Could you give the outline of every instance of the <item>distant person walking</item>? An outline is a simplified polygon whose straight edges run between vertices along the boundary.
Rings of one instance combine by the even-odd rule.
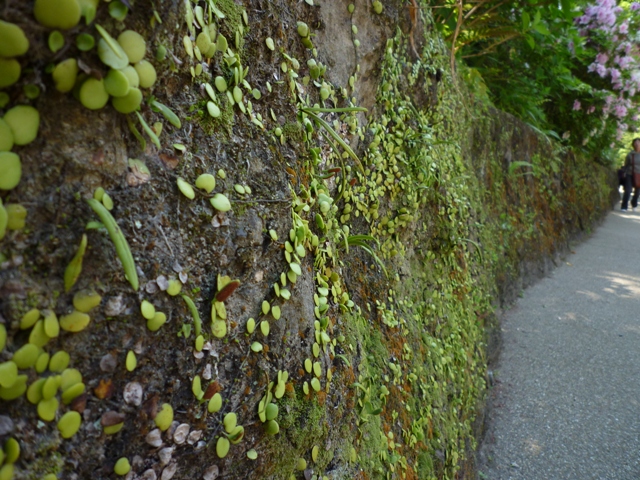
[[[635,211],[637,207],[640,194],[640,184],[634,184],[634,174],[637,174],[640,178],[640,138],[635,138],[632,142],[632,146],[633,150],[626,155],[624,168],[625,172],[624,183],[624,191],[622,199],[621,211],[625,212],[628,211],[628,205],[632,187],[633,189],[633,195],[631,198],[631,206],[633,211]]]

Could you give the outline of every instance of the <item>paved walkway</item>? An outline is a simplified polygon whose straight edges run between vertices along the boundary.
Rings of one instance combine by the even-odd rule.
[[[491,392],[487,434],[478,454],[478,479],[501,480],[586,480],[591,479],[640,480],[640,213],[609,213],[605,223],[549,276],[527,290],[514,308],[506,313],[502,322],[503,347],[498,365],[494,372],[495,385]]]

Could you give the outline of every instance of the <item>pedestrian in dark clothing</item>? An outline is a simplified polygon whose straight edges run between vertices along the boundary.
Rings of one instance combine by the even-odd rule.
[[[635,138],[632,142],[633,150],[626,156],[625,161],[624,193],[622,199],[621,211],[626,212],[628,208],[629,199],[631,197],[631,205],[633,211],[635,211],[638,205],[638,199],[640,195],[640,185],[634,187],[633,182],[633,175],[634,171],[640,174],[640,138]],[[631,196],[631,191],[633,187],[633,196]]]

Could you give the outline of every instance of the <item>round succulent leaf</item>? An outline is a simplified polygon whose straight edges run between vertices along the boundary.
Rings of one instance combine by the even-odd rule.
[[[48,45],[51,52],[55,53],[61,49],[64,45],[65,41],[63,34],[58,30],[54,30],[49,34],[48,41]]]
[[[128,94],[130,87],[129,80],[127,76],[120,70],[110,69],[104,80],[105,91],[106,90],[108,94],[114,97],[122,97]]]
[[[76,44],[77,48],[81,51],[90,51],[95,45],[95,39],[92,35],[85,33],[80,33],[76,38]]]
[[[87,327],[91,319],[86,313],[75,311],[70,314],[62,316],[59,322],[62,329],[66,331],[73,332],[79,332],[83,330]]]
[[[166,323],[167,319],[166,314],[162,312],[156,312],[153,318],[147,320],[147,327],[150,331],[154,332],[158,330]]]
[[[131,372],[136,368],[137,364],[137,360],[136,356],[134,352],[130,350],[127,354],[126,359],[126,367],[127,371]]]
[[[81,16],[81,9],[78,0],[36,0],[34,6],[33,12],[36,19],[41,25],[50,28],[58,28],[62,30],[67,30],[74,27],[79,23]]]
[[[21,72],[21,68],[20,63],[16,60],[12,58],[6,59],[0,57],[0,88],[8,87],[14,84],[19,80]]]
[[[0,190],[9,190],[15,188],[20,181],[22,172],[22,167],[19,155],[12,152],[0,152]],[[5,215],[7,215],[7,223],[8,221],[8,215],[5,209]]]
[[[60,327],[58,319],[53,311],[51,315],[47,315],[44,319],[44,330],[46,335],[50,338],[55,338],[59,336]]]
[[[9,125],[0,117],[0,152],[5,151],[10,151],[12,148],[14,143],[13,134],[11,129]]]
[[[269,420],[271,421],[267,421],[264,425],[265,431],[266,434],[271,435],[276,435],[279,431],[279,425],[276,420]]]
[[[220,437],[217,442],[216,447],[216,452],[219,458],[224,458],[228,454],[230,446],[230,443],[228,439],[224,437]]]
[[[126,475],[130,472],[131,468],[129,461],[126,457],[122,457],[117,460],[117,461],[114,467],[114,471],[117,475],[122,476]]]
[[[72,386],[82,382],[82,376],[78,369],[72,368],[67,368],[62,372],[61,376],[61,380],[60,387],[62,391],[65,391]]]
[[[66,439],[71,438],[79,429],[81,425],[81,417],[79,413],[75,411],[68,411],[61,417],[57,424],[57,427],[60,432],[61,436]]]
[[[64,371],[68,367],[70,360],[70,355],[66,352],[61,350],[57,352],[50,358],[49,363],[49,370],[53,372],[60,373]]]
[[[222,405],[222,397],[220,393],[217,393],[213,395],[209,401],[208,405],[208,409],[209,413],[215,413],[219,411],[221,409]]]
[[[248,334],[252,334],[254,332],[256,323],[254,318],[249,318],[247,322],[247,332]]]
[[[54,397],[58,390],[59,386],[58,380],[55,376],[51,376],[46,378],[42,386],[41,394],[43,400],[48,400]]]
[[[225,92],[228,88],[226,80],[221,76],[217,76],[214,81],[214,83],[219,92]]]
[[[127,6],[122,2],[118,0],[110,2],[108,8],[110,16],[116,20],[122,22],[124,21],[127,15],[129,10]]]
[[[127,65],[126,67],[120,70],[127,78],[131,87],[134,88],[138,88],[139,86],[139,77],[137,72],[133,66],[131,65]]]
[[[63,391],[62,396],[61,394],[61,399],[65,405],[69,404],[76,398],[84,393],[86,389],[85,383],[79,382],[81,383],[77,383]]]
[[[212,322],[212,334],[217,338],[222,338],[226,335],[227,331],[226,321],[222,320],[216,320]]]
[[[96,307],[100,304],[102,298],[95,290],[89,289],[83,289],[74,294],[73,301],[73,305],[79,312],[87,313],[91,310]]]
[[[12,387],[15,383],[17,379],[18,375],[18,366],[12,361],[8,361],[6,362],[0,363],[0,387],[7,388]]]
[[[212,101],[208,101],[207,104],[207,110],[209,114],[212,118],[217,118],[221,116],[221,111],[219,107]]]
[[[278,416],[279,410],[278,406],[274,403],[269,403],[266,408],[266,420],[273,420]]]
[[[141,61],[135,64],[134,67],[139,77],[139,81],[140,87],[145,88],[149,88],[155,83],[157,78],[157,74],[155,69],[151,63],[145,60],[141,60]]]
[[[154,420],[157,427],[162,431],[166,431],[170,426],[173,421],[173,409],[170,404],[164,403],[161,407]]]
[[[232,444],[237,444],[243,440],[244,436],[244,427],[240,425],[239,425],[234,428],[232,432],[229,433],[229,439]]]
[[[87,108],[91,110],[97,110],[103,108],[107,103],[109,99],[109,95],[105,88],[104,80],[102,79],[88,78],[82,85],[79,92],[80,102]]]
[[[191,200],[195,198],[195,192],[192,186],[181,177],[178,177],[177,181],[176,181],[178,188],[184,196]]]
[[[8,464],[12,464],[16,462],[20,455],[20,444],[15,438],[11,437],[5,443],[3,448],[5,455],[4,462]]]
[[[41,352],[37,360],[35,365],[35,369],[37,373],[42,373],[46,370],[48,365],[50,361],[50,357],[49,353],[45,352]]]
[[[15,145],[25,145],[33,141],[36,137],[38,132],[40,121],[40,116],[38,111],[33,107],[26,105],[19,105],[8,110],[4,117],[4,121],[9,125],[13,134]]]
[[[100,60],[106,65],[115,69],[122,69],[128,66],[129,62],[126,54],[120,45],[116,41],[109,43],[103,38],[98,41],[98,45],[97,49]]]
[[[312,378],[310,383],[311,383],[312,388],[317,392],[319,392],[321,388],[321,386],[320,381],[316,377]]]
[[[41,401],[43,397],[42,392],[43,386],[46,381],[46,378],[39,378],[32,383],[28,388],[26,394],[27,399],[31,404],[37,405]]]
[[[29,343],[42,347],[47,344],[50,339],[46,334],[44,330],[44,320],[38,320],[32,329],[29,338]]]
[[[27,343],[20,348],[13,354],[12,361],[16,364],[19,369],[25,369],[33,367],[38,357],[40,352],[39,347],[33,344]]]
[[[223,420],[223,424],[226,432],[231,433],[235,428],[237,424],[237,416],[234,412],[230,412],[225,415],[225,416]]]
[[[262,333],[265,337],[269,335],[270,331],[270,326],[269,322],[265,320],[260,323],[260,328]]]
[[[57,64],[52,73],[52,77],[54,81],[56,89],[60,92],[65,93],[74,89],[78,73],[78,69],[77,60],[74,58],[69,58]]]
[[[215,187],[216,183],[214,176],[208,173],[204,173],[197,178],[195,183],[196,187],[206,191],[207,193],[211,193]]]
[[[137,88],[133,87],[129,90],[128,94],[122,97],[116,97],[112,98],[112,104],[115,110],[121,113],[125,114],[132,113],[137,110],[138,110],[142,101],[142,92]]]
[[[59,405],[59,402],[55,396],[47,400],[44,399],[39,402],[37,406],[37,412],[39,417],[44,421],[52,421],[55,417],[55,415]]]
[[[29,47],[29,42],[23,30],[18,25],[1,20],[0,21],[0,57],[6,58],[19,56],[25,54]]]
[[[222,212],[226,212],[231,210],[231,204],[228,198],[224,194],[216,193],[210,200],[211,205],[217,210]]]

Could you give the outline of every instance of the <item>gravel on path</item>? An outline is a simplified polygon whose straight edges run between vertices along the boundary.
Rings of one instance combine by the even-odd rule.
[[[551,275],[525,291],[513,309],[505,313],[501,321],[502,349],[494,375],[494,386],[489,394],[486,433],[477,455],[478,478],[492,480],[636,480],[640,479],[640,213],[615,211],[609,214],[602,226],[587,240],[578,246]]]

